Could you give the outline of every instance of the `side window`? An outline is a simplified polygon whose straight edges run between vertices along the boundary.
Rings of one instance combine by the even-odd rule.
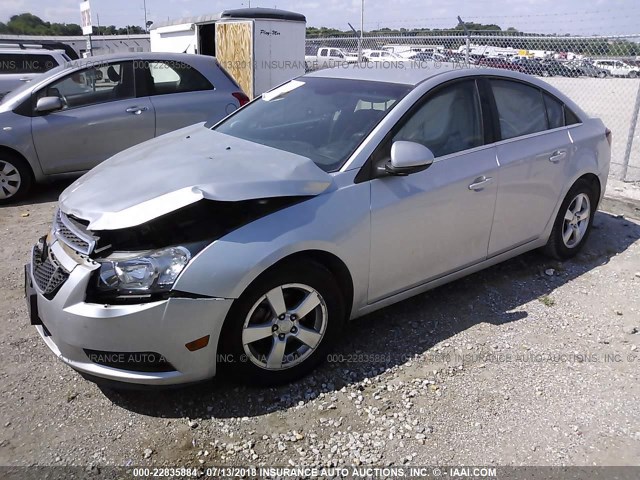
[[[458,82],[443,88],[427,99],[425,103],[413,114],[393,137],[393,141],[403,140],[417,142],[426,146],[438,157],[483,145],[482,119],[478,94],[474,80]]]
[[[502,140],[543,131],[547,129],[546,113],[541,92],[536,88],[520,83],[507,80],[490,80],[497,107]]]
[[[559,102],[549,95],[547,94],[543,94],[544,99],[544,103],[546,108],[549,125],[549,129],[559,128],[565,125],[563,104]]]
[[[571,111],[565,104],[564,109],[565,122],[567,126],[570,125],[581,123],[581,121],[573,111]]]
[[[38,92],[37,97],[41,98],[47,96],[57,96],[61,98],[65,109],[81,107],[135,97],[133,61],[98,65],[94,67],[74,72],[51,84]]]
[[[327,56],[328,49],[324,48],[326,49],[321,49],[320,52],[320,56]]]
[[[158,61],[151,61],[149,62],[137,62],[142,68],[141,75],[147,78],[149,89],[149,95],[159,95],[209,90],[213,89],[213,86],[202,74],[192,67],[182,62]]]
[[[53,56],[45,54],[17,54],[7,53],[5,54],[0,54],[0,73],[5,74],[19,74],[44,73],[60,65]]]

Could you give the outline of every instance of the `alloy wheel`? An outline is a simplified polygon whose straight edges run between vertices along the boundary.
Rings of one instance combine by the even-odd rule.
[[[275,371],[290,368],[301,363],[309,357],[320,344],[327,328],[328,318],[328,311],[324,300],[317,290],[307,285],[296,283],[282,285],[270,290],[255,303],[249,312],[243,325],[242,336],[243,349],[248,359],[257,366],[267,370]]]
[[[587,194],[583,193],[579,193],[571,202],[564,216],[562,232],[562,237],[564,244],[567,248],[573,248],[581,242],[589,225],[591,213],[590,200]]]
[[[16,194],[19,190],[22,183],[22,178],[17,168],[11,163],[5,160],[0,159],[0,200],[8,199]]]

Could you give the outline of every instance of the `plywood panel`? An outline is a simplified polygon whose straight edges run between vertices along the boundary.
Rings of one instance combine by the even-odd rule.
[[[216,57],[220,63],[235,79],[246,94],[252,99],[254,95],[253,84],[253,23],[249,21],[243,22],[216,22]]]

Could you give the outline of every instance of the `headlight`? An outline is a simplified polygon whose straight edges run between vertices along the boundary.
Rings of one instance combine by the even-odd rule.
[[[100,261],[101,265],[98,277],[98,289],[102,291],[113,291],[122,294],[145,294],[163,292],[170,290],[173,284],[191,258],[191,253],[185,247],[177,246],[144,253],[127,254],[123,253],[115,253],[108,258]]]

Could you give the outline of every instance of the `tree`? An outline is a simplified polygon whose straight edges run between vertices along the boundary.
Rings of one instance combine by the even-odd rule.
[[[0,34],[29,35],[70,36],[78,36],[82,35],[82,28],[77,24],[55,23],[45,22],[39,17],[30,13],[25,13],[12,16],[6,24],[0,21]],[[107,27],[94,28],[94,32],[101,35],[126,34],[140,34],[145,33],[144,27],[136,26],[129,26],[121,28],[112,25]]]

